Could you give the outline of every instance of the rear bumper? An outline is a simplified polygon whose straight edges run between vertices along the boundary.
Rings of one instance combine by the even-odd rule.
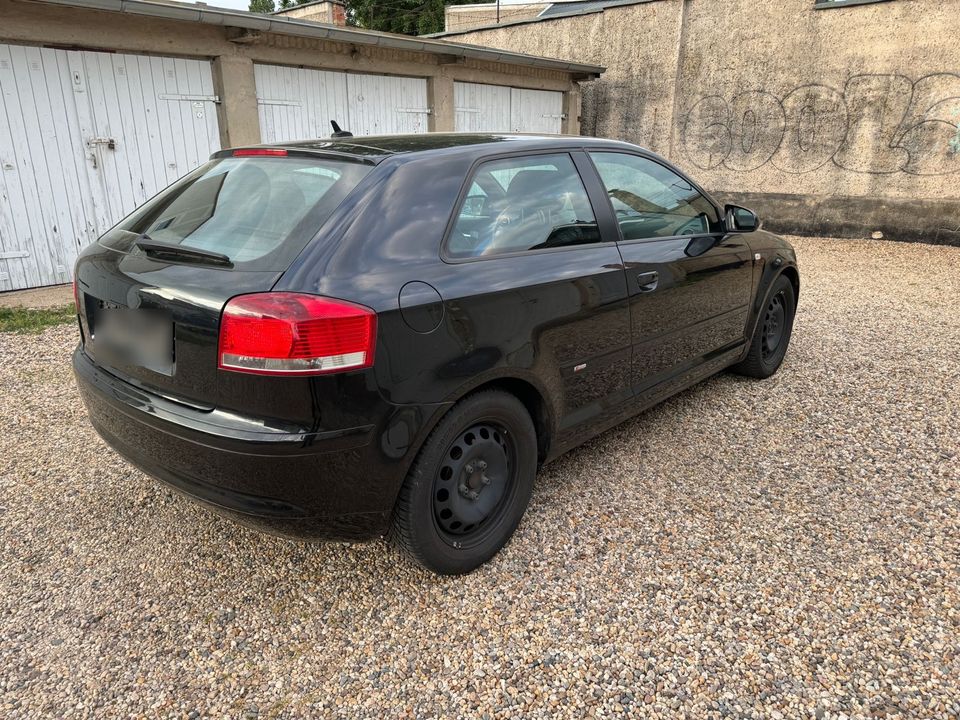
[[[424,429],[440,406],[397,406],[384,402],[366,426],[317,432],[234,414],[196,410],[137,388],[98,367],[78,348],[73,355],[73,365],[81,395],[94,428],[110,446],[138,468],[207,506],[242,523],[272,533],[305,540],[367,540],[385,533],[398,491]]]

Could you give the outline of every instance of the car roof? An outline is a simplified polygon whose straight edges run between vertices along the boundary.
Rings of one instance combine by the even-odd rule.
[[[525,134],[463,133],[423,133],[419,134],[344,137],[301,141],[272,144],[266,147],[279,147],[297,151],[354,156],[367,161],[378,162],[392,155],[437,153],[453,149],[464,150],[475,149],[478,155],[493,152],[507,152],[556,148],[607,146],[626,146],[621,142],[582,136],[549,136]]]

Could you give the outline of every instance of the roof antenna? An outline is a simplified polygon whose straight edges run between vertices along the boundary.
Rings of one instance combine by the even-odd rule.
[[[330,121],[333,131],[334,131],[331,136],[333,138],[354,137],[352,132],[342,130],[339,125],[334,119]]]

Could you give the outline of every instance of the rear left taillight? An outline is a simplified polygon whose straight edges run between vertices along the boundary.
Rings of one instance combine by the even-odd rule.
[[[341,300],[312,295],[284,292],[274,292],[238,296],[228,301],[223,311],[219,334],[218,366],[225,370],[267,375],[313,375],[372,367],[374,357],[377,315],[371,309]]]

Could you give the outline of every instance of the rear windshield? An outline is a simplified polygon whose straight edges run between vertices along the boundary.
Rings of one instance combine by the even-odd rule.
[[[133,252],[133,242],[142,238],[158,243],[201,249],[227,255],[239,270],[284,270],[341,202],[372,169],[370,165],[337,160],[293,157],[229,157],[211,161],[163,191],[120,223],[100,240],[103,245]]]

